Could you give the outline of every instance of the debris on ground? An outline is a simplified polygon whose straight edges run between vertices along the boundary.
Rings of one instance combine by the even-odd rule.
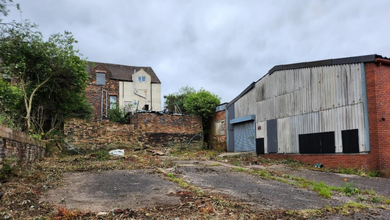
[[[160,156],[164,156],[166,154],[164,152],[156,150],[150,149],[148,149],[147,152],[149,152],[153,154],[154,155]]]
[[[115,149],[117,150],[113,150],[109,151],[109,155],[114,156],[124,156],[125,154],[124,149]]]

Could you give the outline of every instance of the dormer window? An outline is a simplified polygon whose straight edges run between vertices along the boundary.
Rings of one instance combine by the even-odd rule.
[[[105,85],[105,80],[106,82],[105,77],[105,73],[96,73],[96,85]]]
[[[146,81],[146,77],[144,76],[140,76],[139,75],[138,80],[140,83],[144,83]]]

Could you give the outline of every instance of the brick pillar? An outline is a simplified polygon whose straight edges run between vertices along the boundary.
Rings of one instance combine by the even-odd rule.
[[[370,137],[371,156],[370,161],[374,168],[390,174],[390,102],[390,66],[382,65],[375,63],[365,63],[366,70],[367,92],[368,106]]]

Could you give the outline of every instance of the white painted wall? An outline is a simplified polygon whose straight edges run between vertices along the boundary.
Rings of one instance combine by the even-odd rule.
[[[119,99],[120,107],[124,108],[126,103],[133,103],[133,110],[135,110],[136,106],[134,103],[138,103],[138,110],[141,110],[145,104],[149,104],[149,110],[160,111],[161,109],[161,84],[151,83],[151,76],[145,71],[142,69],[132,75],[133,82],[125,82],[121,81],[119,84]],[[145,77],[145,82],[139,82],[138,77],[143,77],[141,76]]]

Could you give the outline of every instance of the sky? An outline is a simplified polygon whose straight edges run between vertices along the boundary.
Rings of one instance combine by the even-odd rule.
[[[137,66],[149,66],[153,68],[162,83],[162,96],[176,92],[182,87],[189,86],[198,90],[202,88],[219,96],[222,102],[229,102],[238,95],[249,85],[263,76],[275,65],[372,54],[378,54],[390,57],[390,30],[388,26],[390,19],[390,1],[386,0],[365,1],[360,0],[240,0],[116,0],[13,0],[20,4],[22,13],[14,11],[3,21],[27,19],[37,24],[46,38],[55,33],[72,32],[78,43],[76,47],[86,60],[92,61]]]

